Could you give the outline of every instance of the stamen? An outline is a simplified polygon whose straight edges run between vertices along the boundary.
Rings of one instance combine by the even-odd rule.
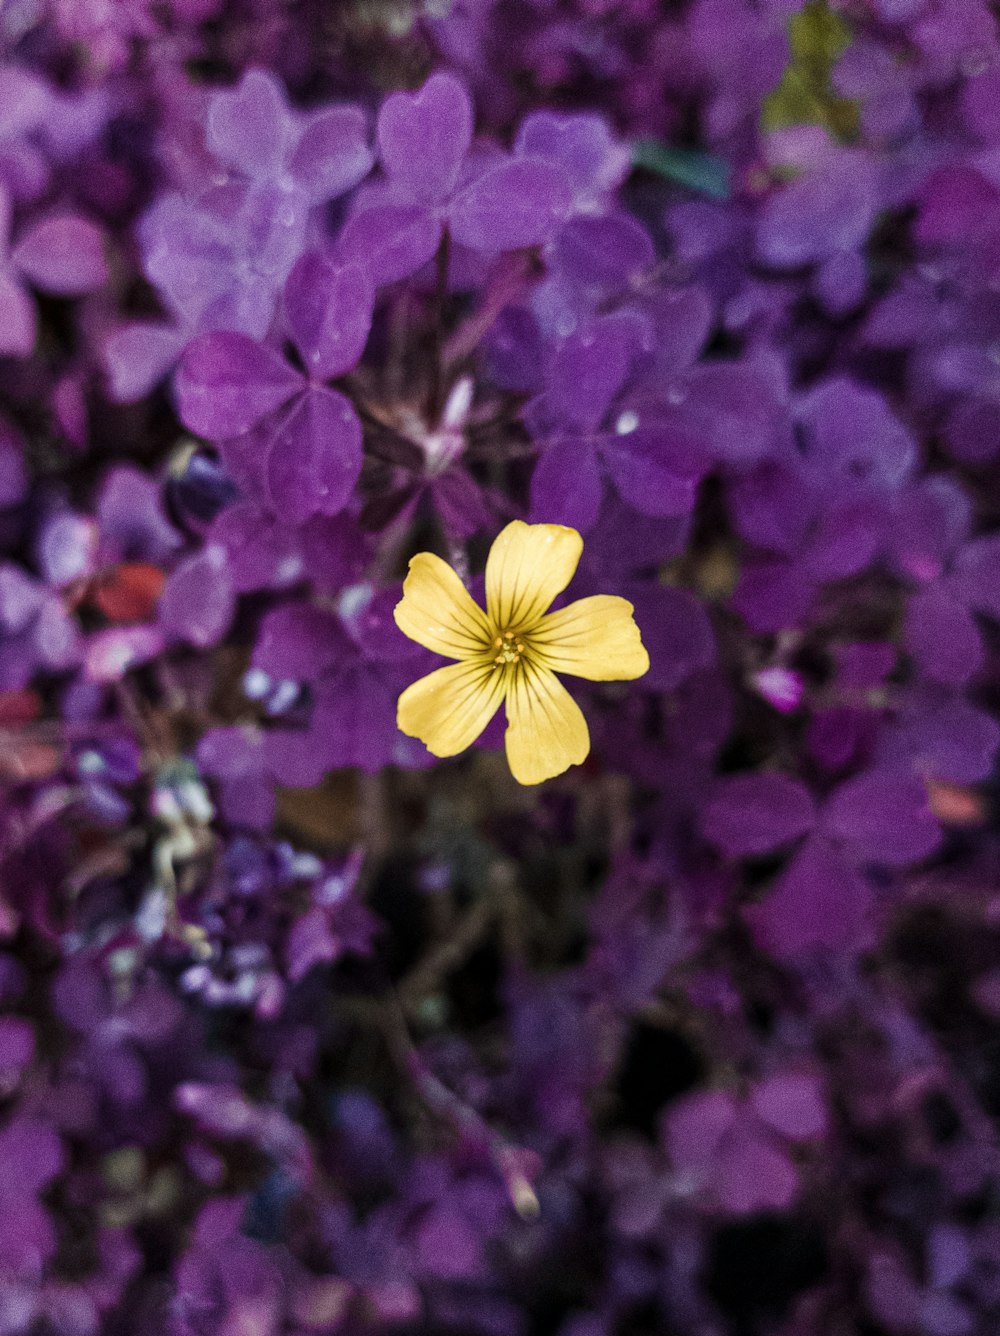
[[[525,648],[524,643],[516,637],[515,632],[507,630],[493,639],[493,646],[501,652],[492,660],[496,664],[508,665],[518,663]]]

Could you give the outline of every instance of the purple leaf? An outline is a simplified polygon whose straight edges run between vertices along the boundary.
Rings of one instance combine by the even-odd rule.
[[[28,480],[24,465],[23,442],[19,434],[7,420],[0,416],[0,508],[13,506],[25,499],[28,489]]]
[[[970,1233],[958,1225],[942,1221],[931,1226],[927,1236],[927,1269],[929,1282],[934,1289],[948,1289],[960,1283],[973,1264],[974,1256],[970,1241]]]
[[[176,386],[181,420],[192,432],[216,441],[242,435],[269,413],[288,401],[302,385],[302,377],[276,353],[242,334],[215,331],[197,337],[186,349],[176,376]]]
[[[667,1114],[665,1129],[667,1145],[673,1166],[686,1191],[703,1191],[729,1214],[740,1215],[762,1210],[788,1208],[799,1187],[794,1168],[778,1142],[739,1107],[730,1095],[714,1091],[689,1095],[677,1103]]]
[[[263,737],[261,730],[253,725],[239,726],[213,727],[202,735],[197,748],[198,765],[204,772],[217,778],[236,779],[260,771]]]
[[[827,1126],[827,1110],[819,1081],[816,1077],[803,1073],[779,1073],[766,1079],[754,1091],[752,1101],[756,1114],[775,1131],[794,1141],[809,1140],[823,1136]]]
[[[389,284],[413,274],[435,256],[442,234],[442,224],[433,213],[422,207],[378,206],[354,213],[348,220],[338,239],[338,251],[345,259],[365,266],[376,286]]]
[[[794,269],[822,259],[829,254],[854,250],[866,239],[879,203],[865,154],[844,152],[839,160],[817,165],[815,169],[775,190],[764,203],[758,218],[756,251],[764,263],[780,269]]]
[[[813,600],[816,584],[798,562],[776,560],[748,560],[742,570],[737,588],[732,597],[732,605],[753,631],[760,633],[775,632],[793,626],[805,616]]]
[[[473,249],[490,253],[543,244],[553,237],[570,211],[571,197],[568,181],[560,168],[538,160],[518,159],[490,168],[469,185],[455,200],[450,211],[451,232],[456,241]]]
[[[47,81],[15,63],[5,63],[0,69],[0,140],[7,144],[41,125],[50,111],[56,94],[53,88]]]
[[[917,238],[921,243],[960,243],[969,239],[983,228],[984,220],[995,219],[1000,208],[1000,194],[994,184],[981,173],[962,163],[954,163],[942,167],[931,175],[923,188],[915,230]]]
[[[961,91],[961,111],[967,129],[984,143],[991,145],[1000,140],[1000,67],[994,65],[972,77],[963,80]]]
[[[518,132],[515,143],[515,153],[521,157],[535,157],[560,165],[564,170],[575,193],[583,196],[611,191],[619,185],[630,169],[630,154],[627,146],[616,141],[605,118],[595,113],[560,113],[543,110],[526,115]]]
[[[886,508],[878,499],[864,493],[853,496],[848,488],[846,495],[831,498],[819,511],[805,551],[799,558],[817,582],[844,579],[861,571],[871,564],[877,553],[887,524]]]
[[[757,943],[779,959],[793,960],[805,953],[821,950],[856,950],[869,943],[871,932],[870,923],[873,907],[873,893],[866,879],[843,859],[839,852],[823,839],[814,837],[805,842],[771,892],[760,902],[749,907],[745,913]]]
[[[460,538],[467,538],[480,531],[488,525],[490,516],[479,487],[461,467],[452,467],[434,479],[430,485],[434,505],[447,529]]]
[[[260,69],[250,69],[236,88],[216,93],[210,100],[207,121],[207,142],[209,149],[220,162],[252,177],[264,178],[276,176],[282,165],[289,128],[289,118],[281,88],[272,75]]]
[[[158,478],[133,465],[121,464],[110,469],[106,474],[97,499],[97,520],[101,538],[102,560],[143,560],[159,564],[178,547],[180,539],[163,512],[162,485]]]
[[[558,267],[572,281],[589,289],[612,290],[624,287],[633,277],[650,268],[655,260],[655,249],[648,233],[638,221],[627,214],[573,217],[560,231],[554,245]]]
[[[293,983],[300,981],[315,965],[334,962],[342,952],[342,944],[331,931],[329,916],[322,907],[316,906],[294,922],[289,932],[286,947],[286,954],[288,977]]]
[[[275,804],[273,786],[266,772],[263,731],[253,725],[212,728],[203,735],[196,750],[199,769],[216,780],[216,789],[223,818],[232,825],[266,830],[273,820]]]
[[[92,520],[68,509],[51,514],[41,527],[36,542],[36,558],[42,574],[47,583],[55,587],[67,586],[76,581],[90,576],[94,570],[98,538],[97,528]]]
[[[47,592],[44,585],[28,576],[21,567],[13,564],[1,563],[0,568],[0,629],[11,634],[16,634],[28,628],[37,616],[46,600]]]
[[[43,665],[58,671],[74,666],[80,655],[81,639],[77,622],[58,599],[50,598],[42,608],[35,628],[35,639],[39,662]]]
[[[482,1280],[488,1275],[482,1244],[473,1225],[460,1211],[446,1203],[431,1208],[422,1218],[416,1231],[414,1246],[417,1264],[432,1277],[451,1282]]]
[[[305,248],[310,202],[305,192],[282,181],[263,180],[251,183],[243,191],[239,211],[229,222],[230,235],[236,250],[235,263],[228,265],[230,286],[236,291],[242,290],[250,294],[249,301],[264,303],[255,291],[262,286],[273,311],[274,289],[279,286]],[[218,326],[253,332],[241,322]]]
[[[904,642],[908,651],[924,674],[933,681],[956,687],[965,686],[982,668],[985,656],[982,640],[974,619],[965,606],[938,585],[933,585],[911,596],[908,602],[904,630]]]
[[[107,337],[102,351],[112,396],[118,402],[133,403],[144,397],[169,371],[180,355],[189,336],[182,329],[164,324],[150,323],[133,323],[125,326]]]
[[[893,513],[893,525],[889,537],[897,565],[907,577],[922,584],[935,579],[944,571],[951,557],[967,539],[971,526],[971,508],[968,493],[956,480],[937,474],[908,486],[898,498]]]
[[[868,283],[867,263],[864,255],[855,250],[834,251],[823,261],[814,274],[812,287],[818,301],[825,313],[835,319],[841,318],[857,309],[865,299]]]
[[[715,1167],[715,1194],[723,1209],[734,1215],[746,1215],[764,1211],[784,1211],[793,1203],[798,1191],[798,1177],[795,1167],[782,1146],[764,1131],[744,1122],[727,1140],[722,1157]]]
[[[311,729],[313,753],[320,756],[325,770],[355,766],[371,774],[388,764],[423,766],[433,762],[426,748],[401,734],[396,725],[396,699],[399,693],[414,680],[412,660],[398,665],[371,661],[351,664],[316,689],[316,702]]]
[[[473,106],[464,84],[450,73],[438,73],[431,76],[417,93],[397,92],[385,99],[378,117],[377,138],[382,162],[390,177],[409,191],[413,199],[425,202],[438,202],[447,196],[457,181],[460,168],[471,143],[473,127]]]
[[[485,345],[491,376],[500,388],[526,394],[540,391],[545,357],[543,338],[534,314],[524,307],[510,306],[501,312],[487,336]]]
[[[873,310],[866,323],[864,330],[865,341],[869,346],[889,348],[910,348],[932,336],[938,328],[938,301],[932,290],[921,278],[904,274],[895,288]]]
[[[290,787],[312,787],[322,779],[328,768],[325,757],[319,752],[310,730],[296,730],[281,728],[268,731],[265,737],[265,749],[268,767],[278,783]]]
[[[709,464],[703,449],[687,430],[668,424],[654,424],[647,428],[641,427],[626,433],[619,433],[625,414],[619,420],[619,432],[606,438],[602,454],[607,470],[623,500],[641,513],[653,516],[682,516],[690,514],[694,507],[699,483]]]
[[[722,1091],[708,1091],[690,1094],[677,1101],[666,1113],[663,1128],[668,1152],[675,1169],[684,1175],[699,1176],[717,1155],[724,1138],[737,1121],[738,1113],[734,1097]]]
[[[359,584],[343,591],[337,605],[344,628],[369,662],[377,660],[390,662],[411,659],[414,655],[423,653],[396,626],[392,612],[399,600],[399,587],[377,591],[369,584]]]
[[[349,191],[369,173],[373,164],[373,157],[367,141],[367,120],[362,110],[354,106],[334,107],[316,116],[303,131],[290,162],[291,175],[313,201],[329,200]]]
[[[848,643],[835,648],[836,678],[838,686],[864,690],[881,685],[894,670],[898,656],[895,645],[880,641],[862,641]]]
[[[366,543],[355,519],[343,513],[335,517],[316,515],[303,525],[298,534],[306,567],[315,591],[322,594],[332,594],[359,578],[368,558]]]
[[[916,446],[911,436],[891,411],[880,393],[839,376],[822,382],[801,399],[797,415],[808,436],[811,456],[825,474],[838,472],[869,479],[890,487],[899,486],[910,474],[916,460]]]
[[[715,640],[704,605],[689,591],[648,583],[631,582],[622,587],[622,593],[634,604],[634,615],[650,658],[650,668],[639,685],[653,690],[672,691],[693,674],[711,666],[715,658]]]
[[[101,287],[107,280],[108,274],[104,253],[104,233],[96,225],[76,215],[65,214],[50,216],[35,223],[21,238],[14,250],[11,260],[34,285],[45,292],[61,296],[77,296]]]
[[[370,329],[374,304],[374,287],[366,271],[356,264],[341,265],[327,260],[315,251],[301,256],[291,273],[285,286],[285,307],[292,334],[311,376],[318,379],[333,379],[356,365],[364,349]]]
[[[589,321],[557,345],[549,370],[548,381],[549,408],[564,422],[584,432],[593,431],[602,421],[612,401],[625,382],[635,353],[635,332],[630,322],[613,316],[609,316]]]
[[[790,556],[801,546],[815,510],[814,492],[801,469],[782,463],[766,463],[733,479],[728,489],[729,508],[733,524],[741,536],[757,546]]]
[[[694,427],[701,432],[719,459],[740,464],[753,463],[774,452],[786,431],[785,408],[771,367],[758,361],[742,363],[703,363],[689,373],[684,409]]]
[[[267,465],[268,491],[276,513],[288,522],[299,524],[315,514],[335,515],[347,504],[360,473],[362,458],[362,434],[360,424],[349,400],[333,390],[312,389],[300,397],[289,409],[276,429],[269,450]]]
[[[249,775],[238,779],[218,781],[219,809],[224,820],[234,827],[243,827],[264,832],[268,831],[273,823],[276,809],[276,798],[273,780],[262,771],[260,775]]]
[[[35,1040],[34,1031],[30,1022],[16,1016],[0,1016],[0,1082],[9,1090],[13,1079],[31,1061],[35,1051]]]
[[[0,356],[28,357],[34,348],[37,329],[37,320],[35,302],[14,275],[0,273]]]
[[[206,648],[218,643],[229,628],[235,609],[235,596],[227,569],[225,553],[221,546],[212,545],[180,563],[171,574],[161,594],[158,605],[159,626],[171,637],[185,641],[199,648]]]
[[[558,441],[543,450],[536,465],[531,484],[531,518],[533,523],[555,523],[567,525],[585,534],[593,527],[599,513],[602,495],[602,483],[596,452],[586,444],[569,441]]]
[[[954,564],[953,573],[949,583],[953,592],[974,610],[1000,622],[1000,534],[992,534],[972,541],[963,547]]]
[[[1000,742],[1000,726],[992,716],[960,699],[950,701],[933,711],[922,714],[902,727],[892,739],[892,746],[887,751],[889,759],[907,759],[915,772],[932,779],[957,784],[973,784],[989,779]]]
[[[249,501],[239,501],[220,512],[210,531],[211,540],[226,548],[230,574],[235,589],[240,592],[269,588],[284,588],[302,578],[303,563],[296,545],[296,533]]]
[[[270,610],[262,619],[252,660],[254,666],[263,670],[274,680],[315,681],[331,670],[345,654],[347,643],[338,617],[331,611],[300,602],[286,604]]]
[[[223,469],[241,495],[261,508],[266,508],[266,459],[275,424],[275,415],[266,415],[261,422],[241,435],[227,438],[219,442],[219,455]]]
[[[859,774],[842,785],[830,799],[823,816],[823,827],[827,834],[848,844],[861,861],[894,866],[920,861],[933,852],[941,843],[941,830],[931,810],[923,783],[910,774],[875,770]]]
[[[233,260],[233,242],[227,231],[225,220],[207,209],[194,208],[184,195],[168,194],[159,199],[139,222],[137,231],[144,256],[144,273],[158,288],[164,301],[176,316],[195,320],[224,294],[231,282],[230,271]]]
[[[32,1277],[41,1276],[44,1266],[57,1244],[56,1232],[47,1213],[36,1200],[41,1190],[63,1170],[64,1157],[61,1139],[52,1127],[40,1122],[31,1122],[22,1117],[0,1131],[0,1155],[5,1166],[4,1182],[0,1194],[0,1264],[6,1272]]]
[[[948,451],[952,458],[958,462],[973,468],[980,468],[990,463],[1000,450],[1000,405],[989,400],[964,396],[952,406],[944,427],[943,438]]]
[[[665,376],[672,376],[692,365],[707,342],[715,320],[715,312],[712,300],[700,284],[687,287],[669,286],[653,295],[653,315],[656,331],[654,354],[658,370]]]
[[[736,858],[768,854],[809,832],[815,824],[816,810],[811,794],[800,782],[782,774],[754,773],[722,779],[716,785],[703,812],[702,833],[728,857]]]

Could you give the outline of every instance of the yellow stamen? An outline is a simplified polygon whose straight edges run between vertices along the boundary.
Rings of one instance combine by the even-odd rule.
[[[514,640],[513,632],[507,631],[496,642],[500,648],[500,655],[493,661],[498,663],[509,664],[517,663],[524,648],[523,642]]]

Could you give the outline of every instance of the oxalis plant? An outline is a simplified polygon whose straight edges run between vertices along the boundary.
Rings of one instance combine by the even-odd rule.
[[[457,0],[452,4],[231,0],[8,0],[0,20],[0,1336],[993,1336],[1000,1327],[997,1031],[1000,997],[996,775],[1000,598],[1000,58],[996,14],[981,1],[769,8],[728,0]]]

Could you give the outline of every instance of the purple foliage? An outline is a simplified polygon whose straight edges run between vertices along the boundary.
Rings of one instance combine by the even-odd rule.
[[[851,6],[636,0],[134,0],[10,0],[0,16],[0,1336],[280,1336],[453,1333],[469,1336],[820,1336],[993,1336],[1000,1327],[1000,926],[1000,369],[1000,30],[986,0],[879,0]],[[511,781],[495,724],[466,755],[440,763],[395,723],[398,694],[436,665],[392,620],[410,556],[438,552],[479,599],[489,543],[517,517],[575,526],[586,539],[572,595],[619,594],[632,604],[651,666],[637,682],[574,683],[593,743],[585,765],[529,791]]]

